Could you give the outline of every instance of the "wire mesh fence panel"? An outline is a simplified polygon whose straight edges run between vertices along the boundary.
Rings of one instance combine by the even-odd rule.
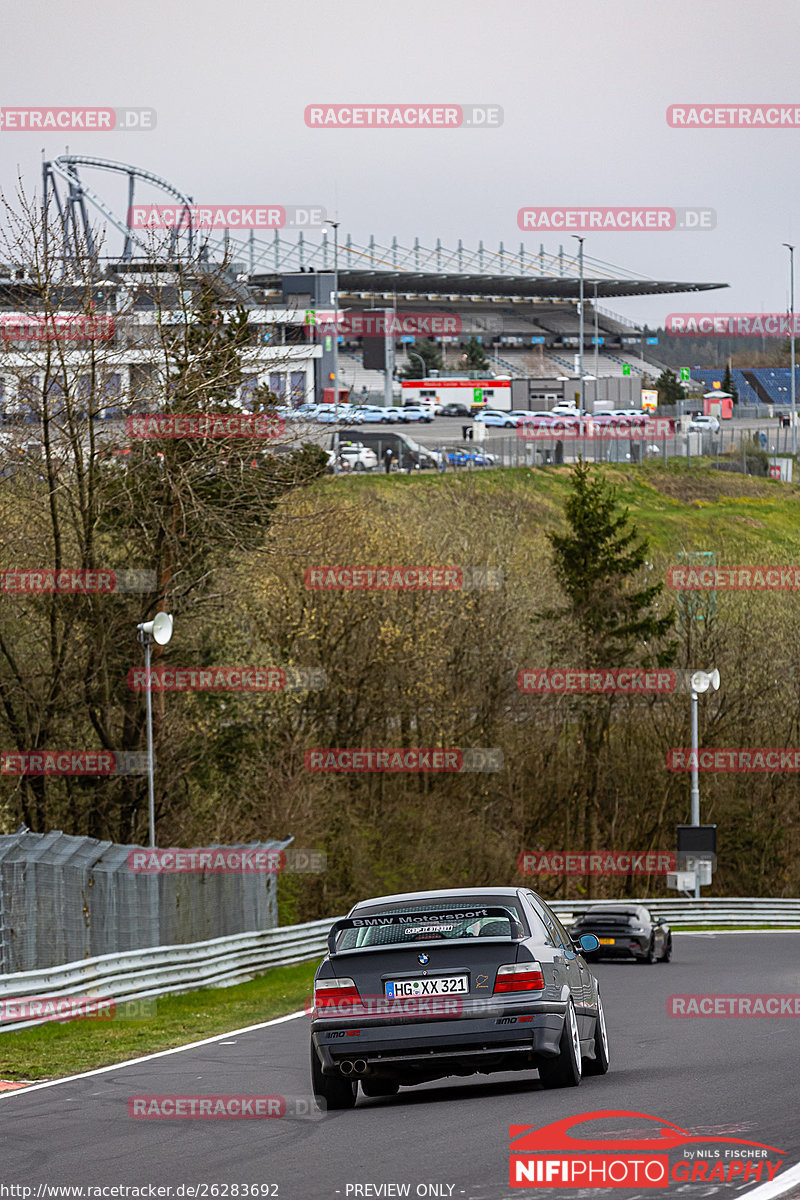
[[[66,835],[57,831],[39,835],[27,831],[0,837],[0,974],[39,969],[89,957],[163,945],[183,944],[273,927],[277,926],[277,883],[275,871],[137,869],[129,855],[144,848]],[[250,843],[239,848],[254,852],[281,850],[289,844],[287,840]],[[220,847],[204,847],[206,853]]]

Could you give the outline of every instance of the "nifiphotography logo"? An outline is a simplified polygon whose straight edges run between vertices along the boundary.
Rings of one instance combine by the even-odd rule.
[[[541,1128],[519,1125],[509,1126],[510,1151],[509,1182],[511,1187],[666,1188],[673,1182],[680,1184],[691,1183],[735,1182],[746,1184],[771,1181],[783,1164],[782,1151],[761,1143],[710,1134],[694,1135],[680,1127],[653,1115],[623,1110],[602,1110],[570,1116]],[[572,1127],[599,1120],[613,1120],[617,1128],[608,1133],[587,1138],[571,1136]],[[638,1137],[638,1129],[618,1126],[621,1118],[628,1126],[632,1120],[658,1124],[658,1131],[642,1130],[646,1136]]]

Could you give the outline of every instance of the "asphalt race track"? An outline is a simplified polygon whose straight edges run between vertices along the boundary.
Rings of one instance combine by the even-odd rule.
[[[542,1125],[572,1114],[612,1109],[651,1114],[698,1134],[725,1135],[768,1144],[784,1151],[784,1172],[800,1162],[797,1072],[800,1059],[800,1021],[796,1018],[670,1018],[666,998],[672,994],[793,994],[797,991],[800,936],[788,934],[676,935],[673,962],[654,965],[597,964],[609,1028],[612,1068],[606,1077],[586,1078],[578,1089],[542,1091],[536,1075],[509,1074],[432,1083],[386,1099],[359,1099],[356,1110],[315,1117],[289,1116],[273,1120],[136,1120],[127,1115],[127,1100],[134,1095],[261,1094],[308,1097],[308,1019],[301,1017],[172,1054],[26,1092],[11,1093],[0,1100],[0,1178],[3,1184],[159,1184],[190,1184],[276,1184],[279,1200],[405,1194],[379,1185],[409,1184],[408,1194],[494,1200],[526,1194],[508,1183],[508,1125]],[[753,1179],[746,1183],[670,1183],[669,1192],[693,1199],[754,1189]],[[599,1195],[629,1197],[639,1192],[547,1189],[555,1197]],[[618,1137],[644,1134],[619,1117],[612,1131]],[[352,1185],[369,1185],[375,1189],[354,1191]]]

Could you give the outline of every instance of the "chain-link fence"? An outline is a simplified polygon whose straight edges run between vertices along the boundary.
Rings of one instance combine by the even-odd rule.
[[[143,848],[50,832],[44,835],[22,831],[0,837],[0,973],[40,969],[89,957],[156,946],[186,943],[277,927],[277,885],[275,872],[214,871],[178,872],[136,870],[129,867],[129,852]],[[292,839],[247,844],[247,851],[282,850]]]
[[[528,437],[513,434],[487,437],[484,441],[428,438],[425,447],[438,453],[439,471],[460,471],[496,467],[543,467],[573,462],[580,457],[589,462],[635,463],[659,458],[665,464],[678,460],[689,466],[696,465],[760,476],[778,474],[779,459],[792,456],[791,429],[773,423],[760,428],[722,427],[717,431],[702,430],[631,437],[593,435],[574,437],[544,434]]]

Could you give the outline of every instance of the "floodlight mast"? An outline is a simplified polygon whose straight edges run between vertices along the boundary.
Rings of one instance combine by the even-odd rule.
[[[785,242],[783,245],[790,251],[790,294],[791,316],[790,330],[791,368],[791,386],[790,390],[791,404],[791,439],[792,455],[797,456],[796,408],[796,385],[795,362],[795,331],[794,327],[795,319],[794,272],[794,254],[795,246]]]
[[[578,360],[579,382],[579,404],[582,415],[584,408],[584,373],[583,369],[584,337],[584,245],[585,237],[578,235],[570,235],[579,241],[579,345]],[[595,382],[595,396],[597,386]]]
[[[159,645],[166,645],[171,639],[173,628],[173,616],[164,612],[159,612],[152,620],[137,625],[138,636],[145,648],[145,679],[147,727],[149,846],[155,849],[154,782],[154,765],[151,688],[151,658],[150,649],[151,639]]]
[[[720,672],[715,668],[711,672],[697,671],[693,672],[690,679],[691,695],[691,739],[692,743],[691,762],[691,789],[690,793],[691,813],[691,826],[700,826],[699,781],[698,776],[699,764],[698,760],[699,750],[698,725],[698,695],[707,692],[710,687],[718,691],[720,684]],[[700,887],[695,870],[695,898],[700,898]]]

